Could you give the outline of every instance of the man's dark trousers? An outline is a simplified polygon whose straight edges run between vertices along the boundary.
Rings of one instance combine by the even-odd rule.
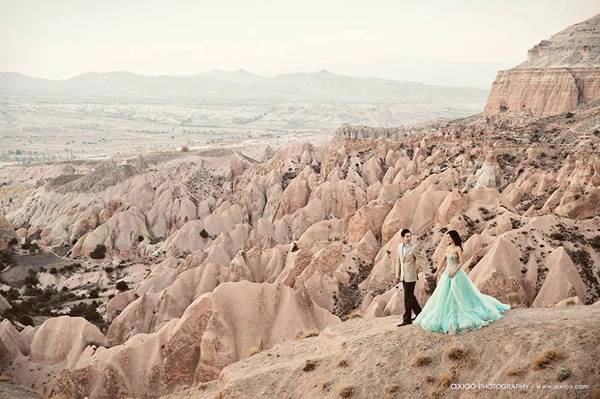
[[[411,321],[412,312],[414,311],[416,317],[422,310],[414,294],[414,291],[416,282],[406,282],[403,280],[402,282],[404,294],[404,302],[405,312],[403,316],[403,321],[406,323],[410,323]]]

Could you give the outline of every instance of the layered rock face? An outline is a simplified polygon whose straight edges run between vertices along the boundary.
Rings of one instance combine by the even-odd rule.
[[[528,53],[528,60],[512,69],[499,72],[493,85],[483,114],[490,115],[508,111],[513,112],[527,112],[534,116],[550,116],[571,111],[581,104],[589,103],[600,98],[600,15],[572,26],[533,47]]]
[[[535,116],[546,116],[559,114],[573,110],[581,104],[593,101],[600,98],[600,68],[541,68],[537,69],[521,68],[513,69],[499,72],[493,85],[484,112],[487,115],[508,111],[515,112],[528,112]]]

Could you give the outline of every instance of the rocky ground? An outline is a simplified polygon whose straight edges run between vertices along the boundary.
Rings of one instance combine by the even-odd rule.
[[[600,102],[586,101],[541,118],[533,112],[500,112],[408,128],[383,128],[343,125],[334,140],[324,144],[292,143],[274,151],[271,147],[174,151],[101,161],[48,163],[0,168],[0,392],[14,392],[16,384],[46,398],[203,397],[227,398],[266,397],[459,397],[496,397],[497,391],[453,391],[451,383],[540,383],[589,384],[585,391],[502,391],[509,397],[597,397],[600,271]],[[410,228],[434,270],[445,250],[444,232],[455,228],[464,239],[464,270],[481,291],[512,305],[505,317],[479,332],[456,336],[429,334],[415,327],[394,327],[403,310],[402,289],[395,286],[391,265],[403,228]],[[417,299],[425,304],[433,288],[422,271],[416,287]]]
[[[22,399],[40,399],[39,395],[31,391],[17,385],[12,384],[8,382],[0,382],[0,399],[13,399],[17,398]]]
[[[600,396],[600,306],[573,306],[549,309],[516,309],[508,311],[502,319],[476,332],[469,332],[459,335],[431,334],[416,326],[396,327],[402,317],[388,317],[371,320],[355,319],[325,329],[316,337],[286,342],[224,368],[217,380],[163,398],[167,399],[208,398],[333,398],[345,397],[362,398],[498,398],[546,397],[561,398],[587,398]],[[480,384],[523,384],[529,387],[521,389],[483,389]],[[451,384],[476,384],[475,389],[455,389]],[[588,385],[580,389],[557,389],[557,385]],[[555,387],[543,389],[539,385]]]
[[[155,397],[223,378],[227,366],[286,341],[317,335],[324,329],[358,317],[368,320],[403,313],[402,292],[394,287],[390,259],[395,255],[401,227],[409,227],[427,254],[433,271],[444,249],[443,233],[453,227],[465,238],[465,270],[479,288],[516,308],[539,308],[530,315],[545,320],[546,307],[581,305],[563,310],[582,309],[600,300],[600,161],[598,157],[600,106],[593,104],[568,114],[540,119],[522,115],[469,118],[422,128],[392,137],[341,137],[322,147],[294,145],[251,158],[234,151],[180,153],[150,161],[138,156],[123,163],[63,163],[4,169],[1,173],[4,252],[2,274],[5,319],[0,330],[3,375],[45,397]],[[423,304],[431,291],[420,281],[415,292]],[[528,309],[517,309],[514,315],[527,315]],[[590,323],[599,323],[595,312],[591,312]],[[341,135],[356,131],[347,125]]]

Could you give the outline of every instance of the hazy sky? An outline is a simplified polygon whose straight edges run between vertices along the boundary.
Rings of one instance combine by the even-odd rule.
[[[89,71],[124,70],[144,74],[193,74],[215,69],[231,70],[243,68],[258,74],[271,76],[289,72],[314,71],[325,68],[335,73],[363,76],[373,76],[438,84],[488,87],[498,70],[511,67],[525,60],[527,48],[570,25],[600,13],[600,0],[492,0],[469,1],[341,0],[248,1],[220,0],[171,1],[105,0],[0,0],[0,70],[53,79],[64,79]]]

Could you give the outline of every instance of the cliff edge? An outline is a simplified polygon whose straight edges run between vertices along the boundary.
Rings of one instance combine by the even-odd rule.
[[[514,68],[499,72],[494,82],[484,112],[485,116],[504,112],[527,112],[536,117],[543,117],[568,112],[580,105],[596,100],[600,98],[600,14],[592,18],[571,26],[548,39],[543,40],[528,51],[528,60]]]
[[[416,326],[396,327],[400,317],[388,317],[369,320],[355,319],[324,329],[319,336],[278,344],[272,348],[224,368],[216,381],[164,397],[164,399],[209,398],[334,398],[342,397],[363,398],[455,398],[476,398],[573,397],[587,398],[600,396],[600,302],[594,305],[545,308],[518,308],[509,310],[503,318],[478,331],[457,335],[433,334]],[[476,384],[467,387],[456,384]],[[588,387],[576,389],[576,384]]]

